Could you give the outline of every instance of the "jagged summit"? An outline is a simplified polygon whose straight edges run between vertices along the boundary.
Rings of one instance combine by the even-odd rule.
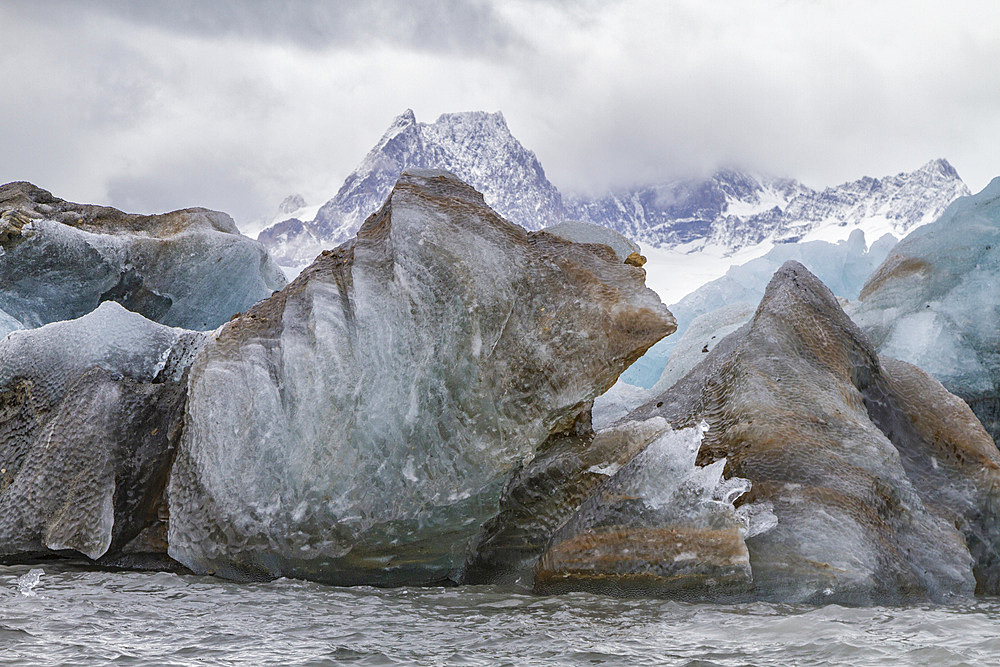
[[[406,110],[395,118],[392,126],[390,126],[390,132],[393,127],[401,127],[407,125],[416,125],[416,118],[412,109],[407,108]]]
[[[500,110],[495,112],[477,111],[449,112],[440,114],[434,125],[440,126],[460,124],[467,124],[475,122],[489,122],[494,123],[508,131],[505,118]],[[408,110],[412,118],[412,111]]]
[[[57,200],[50,192],[39,187],[27,181],[16,181],[0,185],[0,204],[7,204],[15,200],[27,202],[28,201],[39,203],[49,203]]]
[[[946,158],[936,158],[928,162],[919,169],[918,172],[935,173],[948,178],[959,178],[958,172],[950,163]]]
[[[279,206],[279,213],[291,214],[307,205],[306,201],[301,195],[296,193],[285,198]]]

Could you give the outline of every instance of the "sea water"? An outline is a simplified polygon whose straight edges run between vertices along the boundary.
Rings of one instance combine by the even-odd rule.
[[[244,664],[251,665],[320,664],[396,665],[403,664],[508,665],[533,664],[734,665],[1000,665],[1000,598],[975,599],[959,605],[855,608],[757,603],[737,605],[700,604],[653,599],[625,600],[581,593],[557,596],[536,596],[523,591],[490,587],[428,588],[340,588],[285,578],[267,583],[235,583],[209,577],[159,573],[94,571],[81,565],[49,563],[0,567],[0,664],[49,665],[133,664],[144,665]]]

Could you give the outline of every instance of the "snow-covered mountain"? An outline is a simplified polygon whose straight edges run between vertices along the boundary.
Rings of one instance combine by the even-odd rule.
[[[970,192],[950,164],[942,159],[931,161],[916,171],[878,178],[868,177],[817,191],[793,179],[764,177],[733,169],[720,170],[708,178],[678,180],[594,198],[564,198],[549,180],[534,153],[524,147],[510,132],[501,113],[472,112],[444,114],[434,123],[419,123],[410,109],[396,118],[387,131],[330,201],[312,207],[296,194],[284,200],[270,226],[257,237],[290,273],[309,263],[322,249],[332,247],[352,237],[365,218],[380,207],[404,168],[431,168],[449,170],[484,194],[485,201],[501,215],[533,231],[570,218],[601,224],[649,247],[672,249],[685,253],[702,251],[722,259],[743,251],[742,261],[766,253],[774,244],[802,240],[845,241],[856,228],[873,240],[889,232],[900,238],[918,225],[935,220],[951,201]]]
[[[548,180],[538,159],[511,134],[501,113],[472,112],[445,114],[432,124],[418,123],[411,109],[395,119],[387,131],[333,198],[321,206],[311,219],[291,215],[262,231],[259,238],[282,265],[308,264],[324,247],[330,247],[352,237],[365,219],[381,206],[404,169],[429,168],[449,170],[484,194],[485,202],[505,218],[529,229],[537,229],[565,220],[561,194]],[[282,208],[295,207],[297,216],[308,210],[303,200],[288,198]]]
[[[936,159],[915,171],[878,178],[869,177],[816,191],[794,180],[760,177],[732,169],[720,170],[707,179],[692,179],[636,189],[599,198],[569,200],[566,207],[572,217],[608,226],[642,243],[660,247],[684,246],[688,251],[711,247],[730,253],[765,242],[780,243],[804,240],[845,241],[853,230],[860,229],[871,239],[889,232],[900,238],[916,226],[935,220],[952,200],[970,193],[954,169],[945,159]]]
[[[810,191],[794,180],[761,178],[733,169],[726,169],[717,172],[707,179],[685,179],[618,192],[594,199],[578,198],[566,201],[570,217],[612,227],[621,233],[643,243],[660,247],[670,247],[709,240],[718,236],[727,223],[732,228],[740,228],[739,222],[758,215],[762,222],[776,210],[784,209],[793,198]],[[749,233],[744,239],[731,236],[729,245],[733,250],[760,242],[754,229],[745,229]]]

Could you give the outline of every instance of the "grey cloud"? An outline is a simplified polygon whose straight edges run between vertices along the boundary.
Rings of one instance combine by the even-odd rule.
[[[274,203],[256,185],[253,181],[233,168],[231,159],[200,155],[198,161],[152,165],[150,169],[134,173],[123,173],[110,177],[107,186],[108,199],[117,208],[131,212],[163,212],[198,206],[226,212],[237,220],[251,220],[261,212],[274,207]]]
[[[390,44],[414,50],[489,57],[527,46],[514,30],[499,17],[491,4],[477,0],[435,0],[430,2],[331,0],[173,0],[166,2],[147,0],[94,0],[84,3],[73,0],[37,0],[29,3],[15,1],[15,10],[26,16],[71,24],[85,17],[100,15],[183,35],[197,35],[203,38],[235,38],[264,43],[285,43],[299,48],[328,49],[362,48]]]

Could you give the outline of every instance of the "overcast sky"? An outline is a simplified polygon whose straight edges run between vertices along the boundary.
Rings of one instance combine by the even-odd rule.
[[[329,199],[398,113],[411,107],[420,121],[432,121],[444,111],[502,110],[514,135],[536,153],[553,183],[565,192],[591,192],[709,172],[717,166],[738,165],[820,186],[915,169],[931,158],[947,157],[975,192],[1000,171],[1000,2],[753,1],[655,0],[518,2],[269,2],[188,0],[159,2],[4,0],[0,5],[0,181],[29,180],[68,200],[113,205],[130,211],[156,212],[197,205],[229,211],[244,228],[271,214],[283,197],[297,191],[315,204]]]

